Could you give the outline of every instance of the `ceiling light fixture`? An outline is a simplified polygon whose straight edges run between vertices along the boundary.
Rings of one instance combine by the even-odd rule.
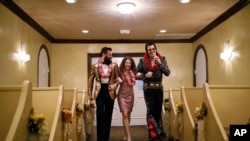
[[[118,4],[117,3],[117,7],[119,11],[119,12],[125,15],[129,14],[133,12],[136,6],[134,3],[128,2],[123,2]]]
[[[128,29],[124,29],[120,30],[121,35],[122,34],[126,34],[126,35],[130,34],[130,30]]]
[[[188,3],[192,0],[179,0],[180,3]]]
[[[66,0],[67,3],[76,3],[78,1],[76,0]]]
[[[168,31],[164,29],[163,29],[159,31],[161,32],[159,33],[166,33]]]
[[[82,30],[82,33],[88,33],[90,31],[88,30]]]

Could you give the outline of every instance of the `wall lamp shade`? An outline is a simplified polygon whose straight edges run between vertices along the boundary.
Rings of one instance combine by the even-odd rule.
[[[135,9],[136,5],[134,3],[128,2],[123,2],[118,4],[117,3],[117,7],[119,11],[119,12],[125,15],[132,13]]]
[[[30,60],[30,55],[26,54],[25,50],[21,47],[16,55],[17,55],[17,57],[20,63],[22,63],[22,64]]]
[[[220,52],[220,58],[223,60],[227,61],[231,60],[231,59],[233,56],[233,52],[231,48],[230,47],[229,40],[228,40],[224,42],[224,50],[221,54]]]
[[[231,50],[223,50],[225,51],[220,54],[220,58],[226,61],[229,61],[232,57],[233,54]]]

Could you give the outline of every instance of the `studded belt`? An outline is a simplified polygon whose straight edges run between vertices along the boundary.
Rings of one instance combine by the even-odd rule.
[[[164,86],[162,86],[162,82],[144,82],[144,89],[160,89]]]

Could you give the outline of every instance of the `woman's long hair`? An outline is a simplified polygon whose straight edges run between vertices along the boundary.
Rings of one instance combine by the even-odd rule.
[[[136,66],[135,62],[133,58],[129,56],[125,56],[127,57],[124,57],[119,67],[119,72],[122,73],[125,69],[125,64],[126,60],[130,60],[131,62],[131,69],[136,75]]]

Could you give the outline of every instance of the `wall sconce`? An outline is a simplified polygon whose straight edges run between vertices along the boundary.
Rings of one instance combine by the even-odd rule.
[[[19,61],[19,62],[23,64],[24,63],[30,60],[30,56],[31,55],[27,54],[26,53],[23,46],[25,45],[22,43],[21,42],[21,46],[17,54],[16,54]]]
[[[231,46],[230,48],[229,40],[227,40],[224,44],[224,50],[221,54],[220,52],[220,58],[226,61],[230,61],[234,56],[238,56],[237,53],[233,52]]]
[[[223,51],[220,55],[220,58],[226,61],[228,61],[232,58],[233,52],[229,49],[225,49],[224,52]]]

